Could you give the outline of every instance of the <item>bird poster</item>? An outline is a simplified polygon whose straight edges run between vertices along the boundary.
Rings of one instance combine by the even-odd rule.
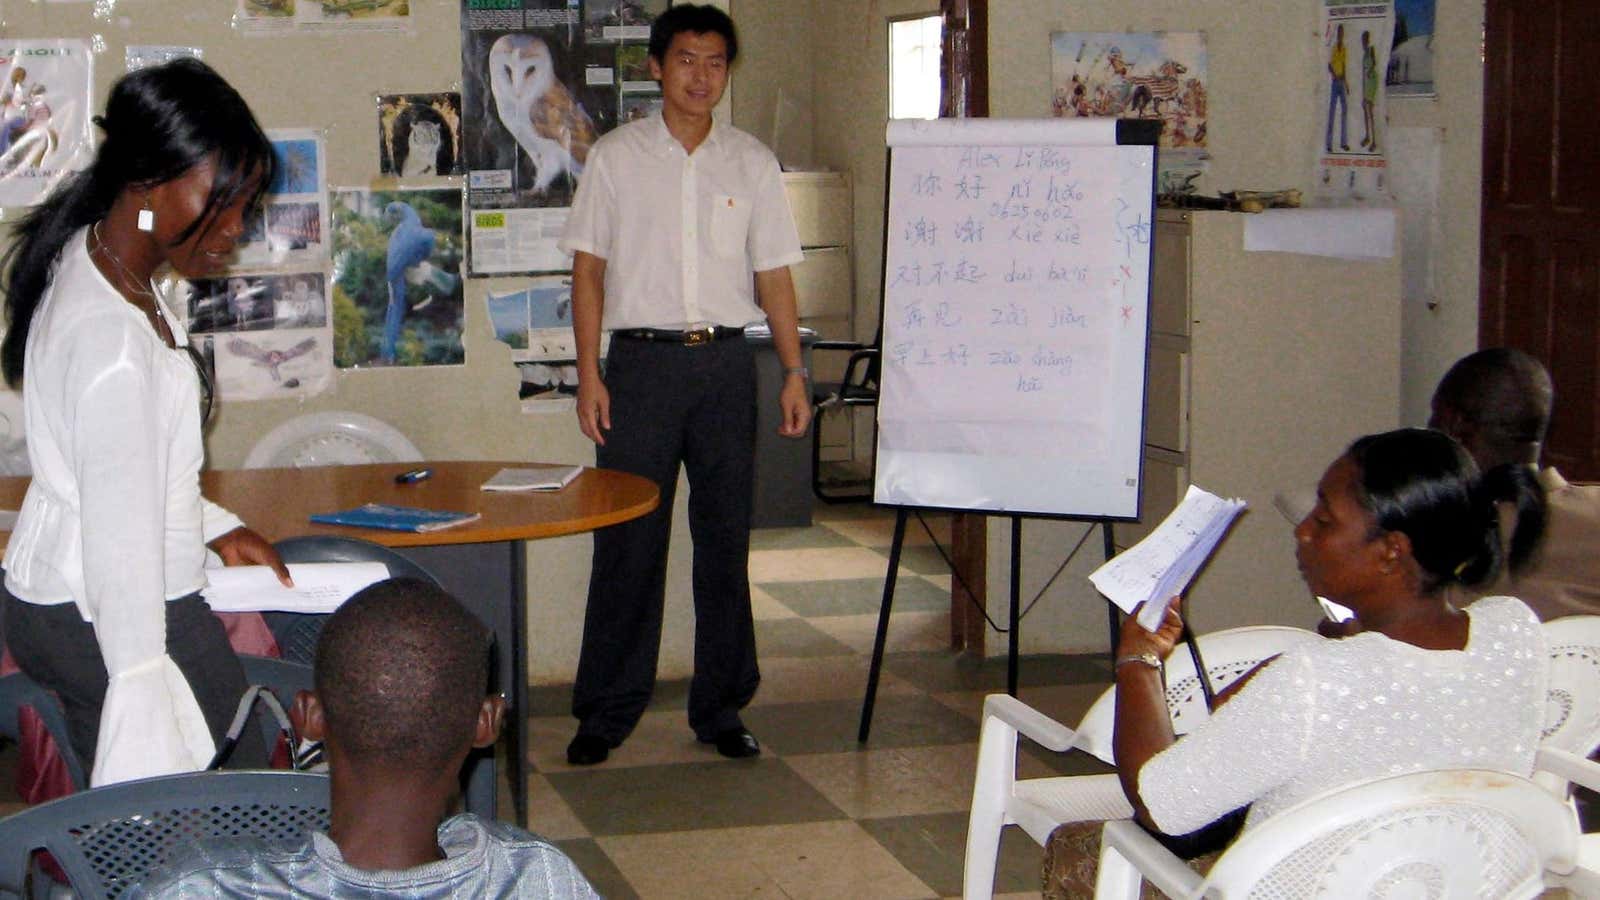
[[[464,362],[463,330],[464,312],[461,267],[463,252],[461,191],[457,188],[373,190],[351,188],[332,191],[333,282],[331,292],[335,365],[341,368],[389,366],[460,365]]]
[[[461,150],[461,98],[459,93],[442,92],[431,94],[386,95],[378,97],[380,153],[380,173],[401,178],[461,175],[465,170]]]
[[[411,0],[237,0],[233,21],[234,27],[244,33],[259,34],[295,31],[310,33],[330,31],[402,31],[411,29]]]
[[[518,291],[503,294],[489,293],[486,298],[486,305],[495,337],[512,348],[515,362],[572,362],[576,359],[572,325],[572,278],[565,276],[548,276],[530,279],[528,286]]]
[[[322,392],[331,384],[332,368],[331,340],[324,274],[320,271],[283,274],[240,274],[184,282],[179,291],[191,335],[214,366],[218,398],[227,401],[271,399],[306,396]]]
[[[592,76],[598,60],[608,69],[614,60],[615,42],[601,49],[587,46],[579,8],[566,0],[518,0],[520,7],[508,10],[504,1],[462,0],[462,117],[472,257],[470,271],[475,275],[562,271],[569,265],[556,246],[589,149],[600,134],[615,125],[618,106],[615,84]]]
[[[92,55],[88,41],[71,39],[52,40],[0,41],[0,72],[4,73],[0,86],[0,207],[27,206],[39,202],[65,177],[90,165],[94,150],[91,123]]]
[[[328,253],[324,236],[327,230],[324,141],[320,133],[311,129],[274,129],[268,131],[276,159],[276,171],[260,206],[257,219],[247,224],[246,232],[238,245],[236,265],[245,269],[325,268]]]

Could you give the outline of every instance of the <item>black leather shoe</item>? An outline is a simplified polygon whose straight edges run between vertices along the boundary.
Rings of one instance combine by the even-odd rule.
[[[608,760],[611,745],[606,739],[593,735],[580,734],[572,739],[567,748],[567,760],[569,764],[577,766],[594,765]]]
[[[759,741],[744,727],[736,727],[719,732],[709,740],[702,739],[702,743],[713,743],[718,753],[726,757],[736,759],[753,757],[759,755],[761,751]]]

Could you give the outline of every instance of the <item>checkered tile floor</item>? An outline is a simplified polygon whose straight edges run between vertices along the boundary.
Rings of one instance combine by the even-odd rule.
[[[981,662],[948,651],[950,574],[928,536],[913,520],[903,553],[885,668],[869,745],[856,743],[858,722],[893,527],[893,515],[864,505],[819,507],[813,527],[755,531],[751,566],[763,686],[743,719],[765,748],[758,759],[732,761],[695,742],[684,720],[686,682],[664,682],[638,730],[599,767],[576,769],[565,764],[564,749],[575,729],[568,686],[535,689],[531,706],[531,828],[562,845],[606,897],[932,898],[958,896],[982,697],[1005,687],[1004,659]],[[1104,658],[1056,656],[1023,660],[1023,698],[1065,721],[1075,721],[1110,680]],[[996,887],[1000,896],[1037,896],[1040,850],[1016,829],[1006,829]],[[1030,748],[1022,762],[1022,775],[1104,770]],[[932,532],[947,546],[948,520],[932,518]]]
[[[529,747],[531,828],[565,848],[606,898],[926,898],[959,896],[966,824],[983,696],[1005,688],[1004,658],[982,661],[948,651],[950,574],[925,531],[913,520],[902,557],[886,661],[869,745],[857,744],[856,733],[893,527],[893,514],[862,504],[818,507],[813,527],[755,531],[751,567],[763,685],[743,719],[764,745],[760,758],[728,761],[695,740],[685,721],[686,682],[663,682],[637,731],[599,767],[572,768],[563,756],[576,724],[569,715],[570,685],[532,690]],[[1104,657],[1040,656],[1022,660],[1020,693],[1025,700],[1062,721],[1075,722],[1111,678]],[[1038,896],[1040,849],[1013,827],[1002,842],[996,890],[1001,897]],[[1025,743],[1019,770],[1022,777],[1105,770],[1092,760],[1055,757]],[[0,816],[21,807],[11,790],[15,748],[0,746]],[[948,521],[928,520],[940,543],[948,546]]]

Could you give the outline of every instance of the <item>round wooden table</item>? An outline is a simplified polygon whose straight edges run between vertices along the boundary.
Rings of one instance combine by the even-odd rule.
[[[526,825],[525,737],[527,704],[525,540],[587,532],[648,514],[659,504],[659,491],[649,479],[618,471],[588,468],[560,491],[489,492],[480,486],[502,468],[534,468],[541,464],[522,461],[438,461],[279,469],[209,470],[200,475],[204,495],[239,516],[248,526],[273,542],[301,535],[341,535],[388,546],[417,561],[494,629],[497,646],[495,676],[511,707],[507,736],[511,761],[510,779],[518,823]],[[310,523],[310,514],[348,509],[368,502],[481,514],[480,520],[423,534]],[[492,816],[495,803],[493,749],[469,762],[468,808]],[[19,510],[30,478],[4,477],[0,479],[0,509]],[[395,484],[395,475],[424,466],[433,470],[431,477],[416,483]],[[0,530],[0,548],[10,534]]]

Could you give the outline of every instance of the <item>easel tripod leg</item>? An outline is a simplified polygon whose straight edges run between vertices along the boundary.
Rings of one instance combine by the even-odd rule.
[[[864,698],[858,733],[858,741],[865,744],[868,740],[885,647],[900,557],[907,523],[908,509],[901,506],[898,510],[887,570],[868,681]]]

